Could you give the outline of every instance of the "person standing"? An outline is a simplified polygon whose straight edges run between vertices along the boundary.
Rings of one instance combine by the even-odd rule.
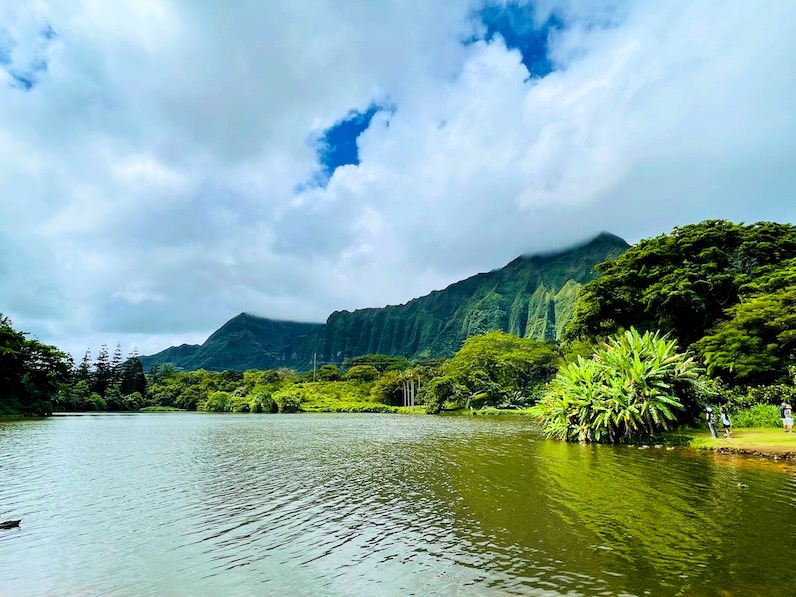
[[[718,438],[717,432],[715,426],[716,418],[714,413],[712,407],[708,406],[706,409],[706,418],[711,434],[713,438]]]
[[[785,401],[783,401],[780,406],[780,413],[783,425],[785,432],[791,433],[793,425],[792,410],[791,405]]]
[[[724,433],[727,438],[732,436],[730,416],[726,406],[721,406],[720,416],[721,422],[724,428]]]

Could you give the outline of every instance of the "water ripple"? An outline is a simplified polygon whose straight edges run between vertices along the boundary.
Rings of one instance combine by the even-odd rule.
[[[542,440],[525,421],[370,415],[222,416],[168,415],[54,417],[47,420],[0,423],[0,517],[23,519],[22,528],[0,533],[0,595],[434,595],[713,595],[728,576],[737,594],[781,594],[791,589],[784,555],[796,548],[796,474],[787,468],[749,468],[692,452],[572,445]]]

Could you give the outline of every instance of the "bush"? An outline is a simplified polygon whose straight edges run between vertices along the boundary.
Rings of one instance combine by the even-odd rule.
[[[749,406],[756,405],[780,405],[783,401],[792,402],[796,397],[796,388],[786,385],[775,385],[752,387],[747,390],[747,400]]]
[[[365,382],[372,382],[379,378],[381,374],[373,365],[357,365],[350,368],[345,376],[345,380]]]
[[[297,392],[292,392],[279,395],[275,397],[278,407],[279,412],[284,413],[290,413],[299,412],[301,409],[301,395]]]
[[[204,402],[200,402],[197,407],[197,410],[209,412],[230,412],[232,409],[231,395],[227,392],[221,391],[216,391],[209,394],[209,395]]]
[[[137,411],[144,406],[144,400],[140,392],[134,392],[123,396],[122,401],[125,410],[132,411]]]
[[[104,399],[100,395],[96,393],[92,393],[87,400],[92,404],[93,408],[92,410],[102,411],[106,410],[106,403]]]
[[[250,412],[257,413],[275,413],[279,410],[278,405],[274,400],[271,393],[266,391],[258,390],[248,396],[250,407]]]
[[[624,442],[643,435],[649,435],[666,429],[677,420],[676,411],[684,411],[684,399],[696,384],[700,370],[692,359],[676,351],[676,342],[649,332],[641,334],[633,328],[609,340],[590,360],[580,357],[562,368],[534,410],[547,436],[570,441]]]
[[[778,407],[770,404],[758,404],[749,408],[739,411],[732,415],[732,422],[734,427],[759,428],[759,427],[770,428],[776,428],[781,427],[782,423]]]

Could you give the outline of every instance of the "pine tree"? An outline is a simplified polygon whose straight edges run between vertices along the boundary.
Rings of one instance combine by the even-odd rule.
[[[118,342],[110,362],[110,369],[109,388],[114,389],[119,389],[122,381],[122,368],[123,360],[121,347]],[[123,391],[121,395],[125,395]]]
[[[84,381],[90,381],[92,370],[90,349],[87,349],[82,359],[80,364],[77,368],[74,376],[75,382]]]
[[[91,390],[104,398],[106,395],[110,385],[111,377],[110,359],[107,345],[103,344],[94,365],[94,369],[91,381]]]
[[[122,366],[122,374],[120,390],[122,395],[124,396],[137,392],[146,397],[147,383],[142,364],[138,356],[137,349],[134,348],[125,361]]]

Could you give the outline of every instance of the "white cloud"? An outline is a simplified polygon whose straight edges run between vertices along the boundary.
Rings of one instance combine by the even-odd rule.
[[[104,341],[154,351],[181,340],[196,342],[241,310],[278,318],[321,320],[332,310],[401,302],[477,272],[498,267],[523,251],[553,249],[606,229],[633,240],[708,217],[796,221],[796,126],[791,105],[796,92],[796,72],[791,66],[796,13],[792,4],[771,2],[765,9],[742,2],[541,2],[535,15],[540,23],[555,9],[567,26],[551,38],[551,55],[558,70],[543,79],[529,79],[519,53],[501,42],[461,44],[474,30],[469,2],[273,2],[242,8],[209,1],[37,2],[0,7],[0,21],[14,42],[14,65],[45,58],[49,66],[29,93],[10,86],[7,74],[0,82],[0,283],[5,290],[0,309],[37,336],[79,353]],[[361,164],[338,169],[325,189],[295,190],[319,169],[312,140],[353,109],[363,110],[373,102],[390,102],[396,112],[377,114],[359,141]],[[40,36],[49,24],[58,36],[48,41]]]

